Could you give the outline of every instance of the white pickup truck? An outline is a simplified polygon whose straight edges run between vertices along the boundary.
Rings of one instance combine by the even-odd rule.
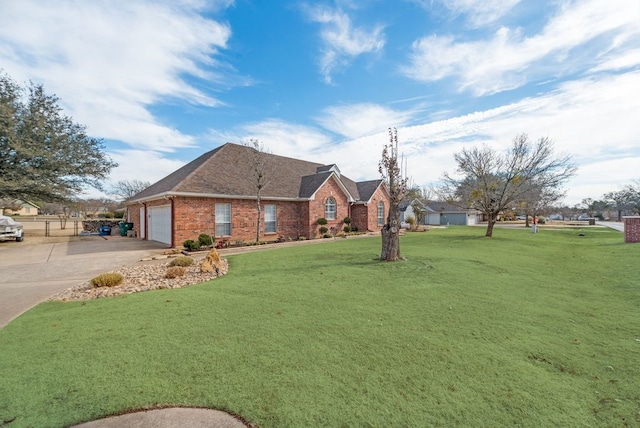
[[[14,240],[17,242],[23,241],[24,233],[22,224],[13,220],[11,217],[0,215],[0,241],[10,240]]]

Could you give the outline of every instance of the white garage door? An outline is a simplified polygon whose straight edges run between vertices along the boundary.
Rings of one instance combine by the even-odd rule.
[[[165,206],[151,207],[148,208],[148,239],[151,240],[157,241],[171,245],[171,208],[169,204]]]

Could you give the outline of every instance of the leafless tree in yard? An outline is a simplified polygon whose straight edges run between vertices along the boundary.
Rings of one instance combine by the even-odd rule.
[[[134,179],[132,180],[122,180],[115,183],[112,187],[110,194],[122,200],[128,199],[150,186],[151,182]]]
[[[262,216],[262,192],[264,188],[270,181],[275,171],[276,166],[273,161],[273,158],[265,148],[263,143],[256,139],[250,139],[247,146],[253,149],[250,155],[250,161],[253,183],[256,193],[257,220],[256,223],[256,242],[259,242],[261,238]]]
[[[384,146],[382,154],[382,158],[379,163],[379,171],[386,183],[389,194],[389,209],[386,223],[381,230],[382,238],[382,249],[380,259],[384,261],[397,261],[401,258],[399,238],[400,230],[400,211],[399,206],[407,191],[408,178],[403,173],[399,165],[398,158],[398,141],[397,130],[389,128],[389,143]]]
[[[486,236],[491,237],[498,216],[503,210],[512,208],[519,202],[528,198],[540,199],[552,195],[559,195],[562,185],[575,174],[576,168],[568,155],[557,158],[553,157],[553,144],[549,138],[541,138],[533,145],[525,133],[514,137],[512,146],[504,155],[496,152],[487,146],[464,149],[454,156],[458,166],[457,171],[461,179],[445,173],[440,191],[450,201],[468,208],[473,208],[484,213],[488,221]]]

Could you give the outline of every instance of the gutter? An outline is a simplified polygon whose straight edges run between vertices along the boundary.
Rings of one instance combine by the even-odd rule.
[[[151,196],[135,199],[127,200],[124,204],[139,204],[159,199],[174,197],[178,196],[181,197],[196,197],[216,199],[231,199],[254,200],[258,199],[256,195],[239,195],[217,194],[209,194],[185,192],[163,192]],[[297,202],[314,200],[312,198],[302,198],[298,197],[294,198],[284,197],[271,197],[262,195],[260,200],[275,201],[280,201]]]

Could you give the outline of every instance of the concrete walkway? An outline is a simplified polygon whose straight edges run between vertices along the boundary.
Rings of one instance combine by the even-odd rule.
[[[194,408],[168,408],[166,409],[152,410],[122,415],[98,420],[74,426],[74,428],[119,428],[123,427],[132,428],[180,428],[184,427],[195,428],[247,428],[247,425],[227,413],[217,410]]]

